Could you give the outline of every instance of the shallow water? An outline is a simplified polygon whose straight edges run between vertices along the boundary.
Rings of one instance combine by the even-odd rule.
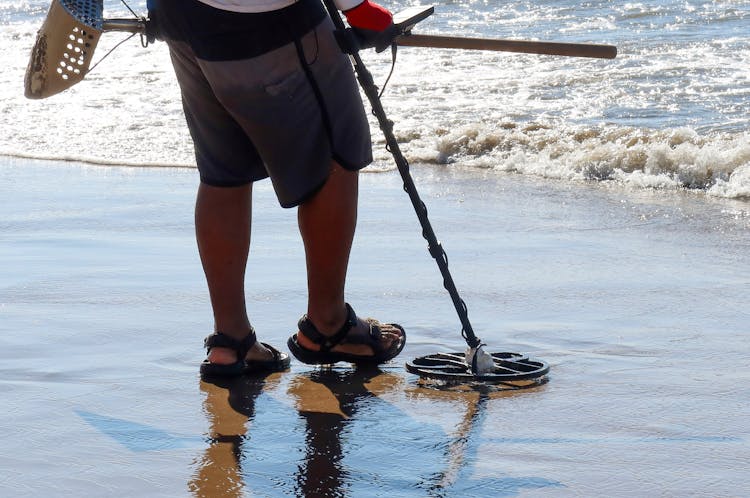
[[[747,305],[750,221],[743,202],[588,183],[564,184],[517,175],[430,166],[415,168],[416,179],[475,329],[491,351],[520,351],[551,363],[549,383],[522,392],[472,388],[450,391],[423,384],[403,369],[403,361],[434,352],[464,349],[458,322],[396,173],[363,174],[360,225],[351,262],[348,299],[360,313],[403,323],[410,339],[399,360],[378,372],[318,371],[294,362],[291,371],[261,379],[246,378],[224,385],[201,383],[197,374],[202,338],[211,328],[210,309],[193,239],[191,210],[197,178],[193,169],[137,169],[5,159],[0,159],[0,261],[0,391],[3,395],[0,496],[27,496],[684,496],[737,497],[749,489],[748,378],[750,363]],[[267,181],[256,188],[254,243],[247,284],[252,319],[263,340],[282,347],[304,307],[304,264],[293,212],[279,209]]]

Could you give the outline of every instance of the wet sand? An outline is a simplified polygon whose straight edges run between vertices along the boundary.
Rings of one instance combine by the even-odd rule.
[[[133,169],[0,158],[0,389],[5,403],[1,415],[0,496],[555,496],[744,496],[749,488],[750,346],[747,300],[750,277],[750,220],[747,202],[708,199],[696,194],[632,191],[612,185],[552,182],[519,176],[437,167],[414,167],[414,175],[476,331],[492,351],[519,351],[548,361],[552,368],[548,383],[521,392],[472,386],[452,389],[420,383],[402,364],[419,355],[464,349],[459,323],[396,172],[363,174],[360,221],[351,262],[347,297],[359,314],[400,322],[408,331],[408,345],[397,361],[376,371],[318,370],[293,362],[290,372],[213,384],[199,381],[202,340],[212,327],[206,290],[193,238],[192,207],[198,176],[190,169]],[[255,222],[247,288],[252,320],[262,340],[283,347],[305,305],[303,256],[294,212],[280,209],[267,182],[256,187]]]

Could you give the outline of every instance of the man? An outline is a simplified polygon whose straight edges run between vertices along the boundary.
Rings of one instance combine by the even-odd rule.
[[[319,0],[157,0],[154,14],[162,37],[167,41],[181,91],[184,110],[193,141],[201,182],[197,196],[195,216],[197,242],[208,285],[215,322],[215,332],[205,339],[208,355],[200,368],[203,375],[233,376],[249,371],[278,371],[289,367],[289,357],[268,344],[257,342],[245,305],[244,278],[250,242],[252,183],[269,176],[282,207],[298,207],[298,219],[306,256],[308,291],[307,313],[298,322],[298,330],[287,343],[298,360],[310,364],[344,362],[378,364],[392,359],[403,349],[406,336],[401,326],[359,319],[344,298],[346,272],[357,218],[358,172],[373,160],[367,119],[349,61],[336,44],[331,22]],[[352,27],[368,34],[379,33],[393,24],[390,12],[369,0],[335,0]]]

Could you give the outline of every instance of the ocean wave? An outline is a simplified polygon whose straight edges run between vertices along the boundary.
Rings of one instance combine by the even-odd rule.
[[[750,199],[750,132],[729,132],[702,134],[691,128],[656,130],[615,126],[588,127],[559,123],[526,122],[518,123],[505,121],[494,125],[480,124],[466,124],[450,128],[441,127],[431,130],[411,128],[397,132],[397,138],[404,154],[413,165],[440,165],[528,175],[564,181],[612,182],[643,189],[703,191],[708,196],[746,200]],[[25,150],[0,147],[0,155],[23,158],[79,162],[105,166],[150,167],[195,167],[192,155],[192,145],[189,138],[176,145],[173,136],[163,137],[139,130],[125,130],[125,134],[134,133],[133,140],[139,146],[125,149],[121,135],[119,151],[102,146],[97,154],[90,146],[58,147],[55,140],[50,140],[47,147],[31,147]],[[375,162],[365,171],[375,173],[394,169],[396,164],[373,128]],[[68,137],[71,143],[82,137]]]
[[[410,142],[403,148],[410,151],[411,161],[439,164],[452,164],[539,176],[552,179],[620,182],[635,187],[655,189],[683,189],[704,190],[708,195],[739,199],[750,199],[750,132],[732,132],[703,135],[690,128],[654,130],[616,126],[588,127],[549,123],[521,123],[503,122],[495,125],[471,124],[448,130],[439,128],[432,137],[421,135],[400,135],[400,139]]]

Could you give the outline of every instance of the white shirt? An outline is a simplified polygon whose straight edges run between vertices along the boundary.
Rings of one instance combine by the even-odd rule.
[[[299,0],[198,0],[203,3],[216,8],[235,12],[248,13],[252,13],[267,12],[284,8],[297,2]],[[360,4],[364,0],[334,0],[334,2],[340,10],[348,10]]]

